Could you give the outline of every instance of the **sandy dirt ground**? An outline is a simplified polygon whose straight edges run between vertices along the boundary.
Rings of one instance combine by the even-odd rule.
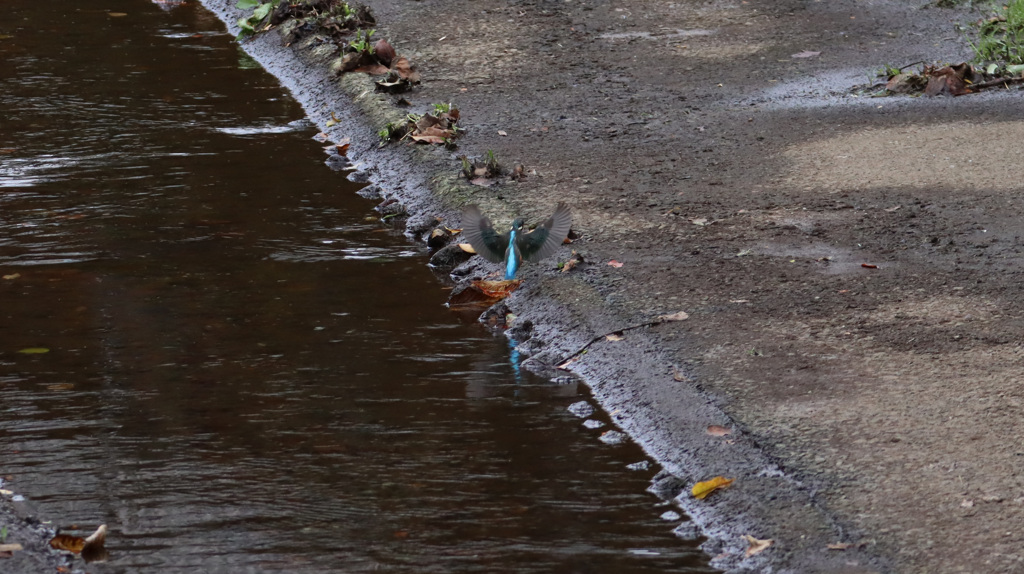
[[[1011,89],[957,98],[872,98],[850,92],[884,64],[966,60],[971,54],[953,26],[980,16],[915,2],[813,1],[604,2],[568,1],[371,0],[379,31],[420,68],[424,83],[407,96],[411,111],[424,112],[435,102],[455,102],[467,129],[457,152],[396,143],[378,151],[374,133],[385,119],[406,112],[353,78],[331,83],[314,65],[331,55],[317,42],[298,42],[291,50],[308,67],[299,77],[279,55],[281,38],[261,37],[249,44],[321,122],[353,100],[362,107],[331,134],[353,138],[353,155],[385,193],[408,203],[414,218],[439,214],[458,225],[457,206],[474,200],[501,219],[514,213],[540,218],[562,199],[574,206],[577,249],[588,263],[568,273],[558,273],[553,262],[526,269],[527,284],[507,301],[520,322],[515,335],[539,371],[559,364],[593,338],[683,310],[688,320],[623,331],[622,341],[599,340],[567,368],[584,378],[622,427],[686,486],[719,474],[738,479],[732,487],[700,503],[683,492],[678,500],[700,528],[715,565],[730,571],[849,572],[1024,572],[1024,479],[1020,294],[1022,234],[1020,93]],[[487,190],[458,181],[458,154],[482,155],[489,149],[507,164],[523,162],[530,177]],[[746,558],[743,534],[776,541],[768,551]],[[736,434],[719,438],[705,432],[709,423],[730,426]],[[482,276],[495,267],[472,261],[462,274]]]
[[[621,341],[600,339],[567,368],[585,380],[611,415],[678,480],[668,494],[719,474],[737,479],[730,488],[697,502],[684,491],[678,499],[700,530],[714,565],[732,572],[1024,573],[1024,410],[1021,293],[1024,204],[1019,149],[1024,137],[1019,90],[1006,90],[955,98],[872,98],[850,92],[885,64],[965,60],[971,56],[953,25],[979,18],[979,13],[890,0],[543,1],[370,0],[379,33],[419,67],[423,80],[400,109],[394,97],[374,95],[366,78],[332,79],[325,66],[334,55],[322,42],[304,40],[287,49],[272,31],[245,46],[294,93],[321,127],[335,112],[342,122],[328,133],[352,139],[352,156],[384,193],[406,203],[411,227],[438,214],[457,227],[459,205],[477,201],[499,221],[516,213],[537,219],[563,200],[572,204],[580,238],[572,245],[588,262],[569,273],[558,273],[554,260],[524,269],[526,284],[506,302],[517,315],[516,336],[534,369],[550,370],[595,338],[683,310],[689,319],[623,331]],[[423,112],[437,101],[457,104],[467,130],[456,151],[401,144],[378,148],[376,130],[407,111]],[[505,164],[524,163],[528,178],[487,189],[458,180],[459,154],[482,155],[489,149]],[[748,558],[743,534],[776,541],[772,548]],[[230,23],[239,17],[231,1],[203,1]],[[497,267],[472,260],[460,273],[480,277]],[[705,431],[710,424],[729,426],[735,433],[721,438]],[[697,535],[685,522],[680,535]]]

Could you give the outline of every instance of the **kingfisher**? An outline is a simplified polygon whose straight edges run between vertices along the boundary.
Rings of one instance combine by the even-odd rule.
[[[504,263],[505,269],[505,280],[513,279],[523,261],[536,262],[548,257],[563,243],[569,232],[572,219],[571,210],[564,202],[560,202],[551,216],[532,231],[524,231],[524,223],[522,218],[516,218],[507,232],[499,235],[488,218],[481,213],[477,205],[465,206],[463,221],[463,235],[476,252],[491,262]]]

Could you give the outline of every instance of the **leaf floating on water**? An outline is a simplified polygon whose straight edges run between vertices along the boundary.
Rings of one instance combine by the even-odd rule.
[[[714,436],[724,436],[732,434],[732,430],[728,427],[723,426],[719,425],[709,425],[706,430],[707,434]]]
[[[727,487],[733,483],[735,479],[726,478],[721,476],[719,476],[707,481],[699,482],[693,486],[691,493],[696,498],[702,500],[716,490]]]
[[[473,281],[472,284],[479,289],[486,295],[493,298],[502,299],[506,297],[518,288],[522,284],[523,280],[513,279],[514,280],[491,281]]]
[[[758,539],[749,535],[744,535],[744,539],[747,541],[749,545],[745,553],[748,558],[764,551],[774,543],[774,540],[770,539]]]
[[[21,277],[20,273],[14,273],[12,274],[4,275],[1,277],[5,280],[12,280]]]
[[[106,553],[104,549],[105,540],[107,532],[107,528],[105,524],[99,526],[95,532],[86,538],[64,534],[59,534],[49,541],[50,546],[55,549],[71,552],[75,554],[86,553],[91,556],[86,559],[88,561],[94,558],[102,559]]]
[[[107,532],[107,528],[105,524],[101,524],[95,532],[85,539],[85,545],[96,545],[100,546],[104,545]]]
[[[84,548],[85,542],[84,538],[77,536],[63,534],[59,534],[49,541],[50,546],[55,549],[71,552],[77,554]]]
[[[43,347],[31,347],[29,348],[25,348],[18,351],[18,353],[25,354],[42,354],[49,353],[50,349]]]
[[[59,391],[72,390],[76,386],[72,383],[59,383],[47,385],[46,389],[53,391]]]

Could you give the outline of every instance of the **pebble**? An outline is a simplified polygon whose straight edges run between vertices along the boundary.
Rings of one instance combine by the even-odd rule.
[[[626,441],[627,437],[624,433],[617,431],[611,430],[602,434],[598,439],[606,444],[613,445],[621,444]]]
[[[699,538],[701,534],[699,529],[696,524],[691,521],[687,521],[682,523],[673,530],[673,534],[684,540],[695,540]]]
[[[585,401],[580,401],[570,405],[568,408],[569,412],[580,418],[586,418],[592,415],[595,411],[594,407]]]

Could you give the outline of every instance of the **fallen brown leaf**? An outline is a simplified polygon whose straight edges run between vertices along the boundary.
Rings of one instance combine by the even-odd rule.
[[[831,543],[826,545],[829,550],[837,550],[842,551],[855,546],[855,544],[849,543]]]
[[[379,61],[385,66],[390,66],[396,55],[395,49],[383,38],[374,43],[374,53]]]
[[[580,357],[578,355],[571,358],[556,366],[556,368],[560,370],[564,370],[570,365],[575,362],[579,360]]]
[[[682,321],[687,319],[690,317],[686,312],[681,311],[671,314],[661,315],[657,317],[657,320],[662,321],[668,322],[675,321]]]
[[[564,262],[561,268],[561,272],[566,273],[570,271],[583,262],[583,257],[573,250],[568,260]]]
[[[409,81],[411,83],[415,84],[420,82],[420,75],[406,57],[399,57],[391,63],[391,70],[397,73],[402,78]]]
[[[748,542],[749,546],[745,554],[748,557],[756,555],[762,552],[772,545],[774,541],[771,539],[758,539],[749,535],[744,535],[744,539]]]
[[[620,341],[624,340],[624,336],[619,333],[612,333],[605,336],[605,339],[612,342]]]
[[[707,434],[714,436],[724,436],[729,435],[733,432],[731,428],[719,425],[709,425],[706,430]]]
[[[924,93],[929,96],[946,95],[958,96],[973,93],[968,85],[974,81],[974,70],[968,63],[963,63],[953,66],[946,66],[942,68],[936,69],[930,67],[925,69],[922,75],[930,77]]]

